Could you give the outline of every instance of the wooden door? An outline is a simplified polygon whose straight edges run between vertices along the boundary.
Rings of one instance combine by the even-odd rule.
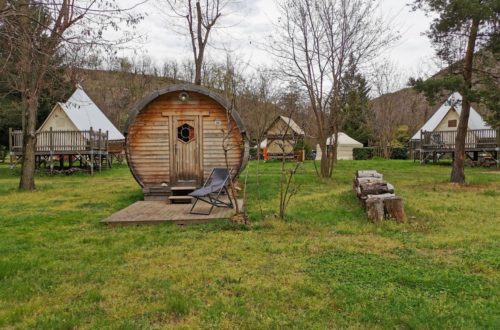
[[[199,175],[200,171],[200,150],[200,140],[199,120],[198,116],[177,116],[173,122],[174,124],[173,130],[174,138],[174,151],[175,153],[173,161],[174,172],[174,182],[180,183],[187,182],[199,183],[200,181]]]

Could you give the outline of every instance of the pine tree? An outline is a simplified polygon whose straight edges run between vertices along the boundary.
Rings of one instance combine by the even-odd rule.
[[[483,61],[477,61],[477,52],[482,49],[489,49],[493,51],[494,57],[498,57],[498,52],[494,54],[498,47],[500,20],[500,1],[496,0],[414,0],[414,9],[421,9],[429,13],[437,14],[427,34],[432,41],[438,56],[449,64],[449,72],[443,77],[426,81],[418,80],[412,82],[419,91],[423,91],[429,99],[434,99],[437,94],[443,91],[458,91],[463,95],[462,106],[455,143],[454,161],[450,181],[457,183],[465,183],[464,167],[465,159],[465,145],[471,102],[478,102],[495,105],[495,101],[499,98],[498,78],[490,76],[475,66],[485,65]],[[483,77],[478,81],[473,80],[473,75],[476,71]],[[491,110],[498,111],[498,105]],[[493,85],[487,83],[492,81]]]
[[[348,135],[352,137],[366,146],[372,135],[367,123],[369,108],[369,98],[370,88],[365,78],[359,73],[354,65],[351,65],[343,80],[341,110],[343,120],[342,121],[341,130]]]

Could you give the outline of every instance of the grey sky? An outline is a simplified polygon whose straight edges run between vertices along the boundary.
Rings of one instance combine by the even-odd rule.
[[[243,57],[245,61],[255,68],[265,65],[273,66],[272,57],[258,46],[273,29],[273,23],[277,20],[278,14],[273,0],[241,0],[236,8],[232,8],[230,13],[224,17],[221,23],[226,27],[218,30],[213,36],[212,44],[219,48],[228,48],[233,50],[237,56]],[[435,68],[433,64],[434,52],[426,36],[421,35],[429,28],[430,19],[421,12],[414,12],[407,6],[408,0],[381,0],[381,14],[388,19],[394,19],[394,28],[400,32],[403,38],[392,47],[381,54],[381,58],[390,59],[407,75],[413,75],[432,72]],[[147,36],[147,41],[139,47],[141,52],[148,54],[158,65],[168,59],[177,59],[192,58],[189,39],[172,31],[170,24],[163,13],[157,8],[162,4],[162,0],[151,0],[150,4],[146,5],[142,9],[148,12],[147,18],[136,28]],[[223,50],[211,48],[208,51],[208,58],[217,60],[223,56]]]

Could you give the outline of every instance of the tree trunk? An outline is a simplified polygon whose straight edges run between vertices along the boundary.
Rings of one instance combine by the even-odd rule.
[[[23,102],[25,107],[24,116],[25,126],[23,130],[23,157],[19,187],[20,190],[27,190],[31,191],[35,190],[35,166],[36,130],[36,122],[38,103],[38,97],[33,93],[29,93]]]
[[[198,57],[195,62],[195,75],[194,84],[197,85],[202,85],[201,71],[202,67],[201,62],[202,60]]]
[[[196,3],[197,21],[197,26],[198,54],[195,53],[195,74],[194,85],[201,85],[202,81],[201,80],[201,73],[204,54],[204,42],[202,32],[202,24],[203,26],[202,17],[201,6],[198,0]]]
[[[321,149],[322,155],[320,163],[320,171],[321,177],[325,178],[329,177],[330,168],[329,164],[329,156],[327,152],[326,140],[322,139],[319,144]]]
[[[465,174],[464,170],[465,158],[465,144],[467,133],[470,108],[470,104],[469,95],[464,92],[462,104],[462,110],[460,115],[456,138],[455,141],[455,153],[450,180],[452,182],[461,184],[465,183]],[[472,73],[474,53],[477,36],[480,20],[475,18],[473,19],[468,40],[467,49],[464,61],[464,68],[463,75],[466,86],[466,92],[470,91],[472,84]]]

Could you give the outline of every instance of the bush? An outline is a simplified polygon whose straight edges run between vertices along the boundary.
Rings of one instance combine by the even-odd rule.
[[[373,148],[367,147],[365,148],[354,148],[353,151],[353,159],[356,160],[367,160],[373,158]]]
[[[6,155],[7,157],[7,148],[4,146],[0,145],[0,163],[3,163],[5,160]]]
[[[257,148],[255,147],[250,147],[249,150],[249,159],[252,160],[256,160],[257,158]]]
[[[375,148],[371,147],[367,147],[363,148],[353,148],[353,160],[364,160],[373,159],[375,155],[380,155],[382,154],[380,149],[375,150]],[[408,159],[408,149],[403,147],[397,147],[392,149],[390,159]]]
[[[408,159],[408,149],[403,147],[398,147],[392,149],[390,157],[392,159],[401,159],[405,160]]]

